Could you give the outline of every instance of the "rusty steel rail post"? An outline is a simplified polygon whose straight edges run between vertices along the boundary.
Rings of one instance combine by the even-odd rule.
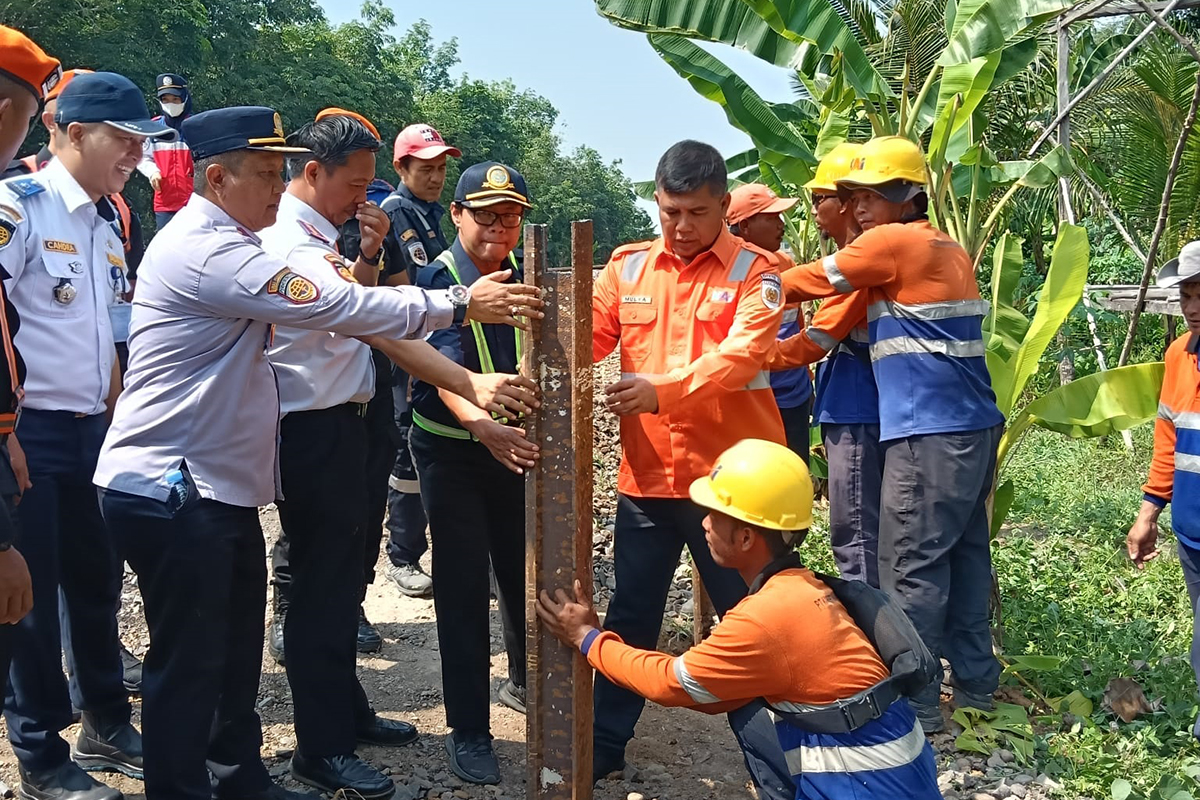
[[[527,437],[540,447],[541,463],[526,475],[527,759],[527,799],[532,800],[592,800],[592,670],[580,654],[548,634],[534,610],[538,590],[570,589],[577,578],[588,595],[592,594],[593,464],[592,285],[592,222],[572,222],[572,267],[549,268],[546,225],[525,227],[525,281],[542,288],[546,317],[526,337],[523,371],[540,385],[542,408],[527,419]]]

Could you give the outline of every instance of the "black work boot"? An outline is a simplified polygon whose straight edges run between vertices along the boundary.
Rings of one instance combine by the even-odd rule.
[[[143,664],[141,660],[122,644],[120,650],[121,659],[123,668],[123,681],[126,691],[136,695],[141,693]]]
[[[361,604],[359,610],[357,636],[357,652],[365,654],[379,652],[382,648],[383,642],[381,634],[367,618]]]
[[[285,665],[284,625],[287,611],[287,602],[276,596],[272,618],[267,630],[267,645],[268,653],[277,664],[281,666]]]
[[[71,753],[72,760],[85,771],[117,772],[139,780],[143,779],[143,759],[141,735],[133,725],[127,721],[113,724],[105,724],[93,715],[85,712],[82,716],[82,727]]]
[[[455,730],[446,736],[445,745],[451,769],[460,778],[473,784],[499,784],[501,775],[498,762],[492,744],[492,736],[488,733],[475,733]]]
[[[19,766],[20,786],[17,791],[18,800],[121,800],[123,796],[119,791],[95,780],[72,761],[67,761],[56,768],[38,771],[28,771]]]
[[[290,769],[292,777],[298,781],[336,796],[340,793],[349,796],[353,792],[368,800],[380,800],[391,796],[395,790],[395,785],[390,778],[353,754],[320,758],[305,758],[298,749],[292,756]]]

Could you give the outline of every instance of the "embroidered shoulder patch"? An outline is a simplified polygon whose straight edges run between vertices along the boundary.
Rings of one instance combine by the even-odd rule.
[[[65,241],[50,239],[44,239],[43,244],[45,251],[69,254],[78,254],[78,250],[75,244]]]
[[[416,232],[414,228],[410,228],[400,233],[400,238],[402,242],[406,242],[416,237]]]
[[[348,267],[345,259],[335,253],[325,254],[324,258],[332,265],[339,276],[348,282],[354,283],[358,283],[352,272]]]
[[[12,240],[15,233],[16,225],[4,216],[0,216],[0,249],[5,248]]]
[[[106,253],[107,260],[110,265],[114,267],[121,268],[125,268],[125,263],[123,259],[112,253]]]
[[[282,297],[292,303],[298,305],[309,304],[316,301],[320,296],[319,288],[310,280],[289,269],[285,268],[279,272],[268,282],[267,287],[269,293]]]
[[[783,295],[781,279],[778,274],[770,273],[762,274],[761,285],[761,294],[763,303],[770,309],[778,309],[782,304]]]
[[[408,252],[410,257],[415,264],[423,266],[428,265],[429,261],[428,256],[423,244],[418,241],[408,244]]]

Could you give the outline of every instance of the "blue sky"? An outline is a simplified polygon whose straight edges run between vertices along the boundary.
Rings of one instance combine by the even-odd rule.
[[[581,143],[594,147],[606,160],[621,160],[624,172],[633,180],[651,179],[657,159],[669,145],[683,138],[696,138],[713,144],[727,157],[750,147],[748,137],[730,126],[718,105],[701,97],[650,48],[643,35],[615,27],[596,14],[591,0],[519,0],[515,2],[457,0],[429,3],[410,0],[385,0],[397,17],[397,35],[419,18],[427,19],[438,42],[457,36],[462,71],[474,78],[486,80],[511,79],[518,87],[532,89],[551,101],[559,111],[559,131],[569,149]],[[787,73],[738,50],[717,45],[713,50],[766,98],[779,101],[791,99]],[[339,24],[357,16],[357,2],[319,0],[331,22]]]

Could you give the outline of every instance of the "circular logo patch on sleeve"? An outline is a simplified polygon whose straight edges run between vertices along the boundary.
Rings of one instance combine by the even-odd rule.
[[[320,297],[320,292],[317,286],[310,280],[289,269],[283,269],[268,282],[267,288],[269,293],[282,297],[292,304],[301,305],[313,303]]]
[[[783,295],[781,280],[779,275],[772,273],[767,273],[762,275],[761,288],[761,294],[764,305],[771,310],[778,309],[782,305]]]

